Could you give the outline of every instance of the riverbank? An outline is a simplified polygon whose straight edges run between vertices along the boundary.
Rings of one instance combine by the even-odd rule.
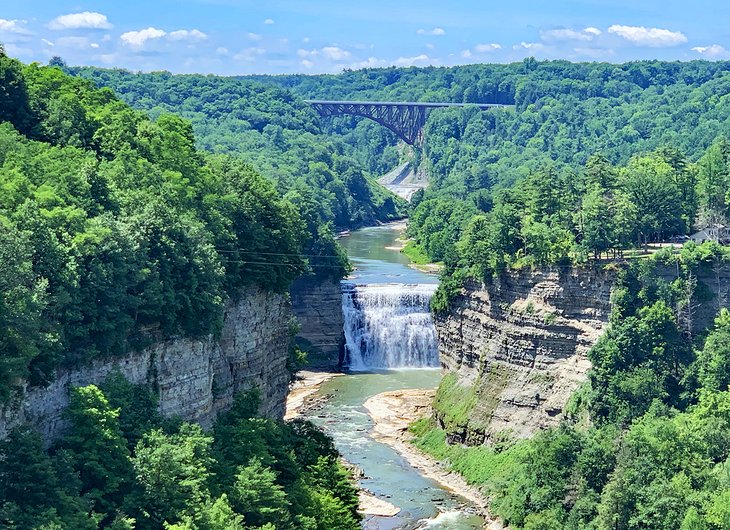
[[[315,396],[322,384],[336,377],[345,375],[337,372],[324,372],[303,370],[295,373],[295,381],[291,384],[287,398],[285,414],[283,420],[288,421],[300,417],[306,412],[317,406],[321,402],[326,401],[327,396]]]
[[[504,530],[500,521],[491,516],[488,510],[488,499],[480,490],[470,485],[458,474],[445,470],[439,462],[420,451],[410,443],[412,436],[408,429],[409,425],[418,419],[431,414],[431,404],[436,390],[408,389],[384,392],[370,398],[363,404],[375,425],[371,433],[374,439],[391,447],[399,453],[415,468],[425,476],[437,482],[446,489],[470,501],[485,519],[489,530]]]
[[[291,385],[286,405],[284,420],[288,421],[301,417],[306,413],[317,407],[329,399],[328,395],[320,396],[316,395],[324,383],[334,378],[345,374],[334,372],[320,372],[304,370],[296,373],[296,381]],[[377,497],[365,489],[359,489],[359,512],[366,516],[373,516],[392,517],[399,513],[401,509],[390,503]],[[346,467],[350,469],[354,476],[363,473],[355,465],[343,460]]]
[[[409,267],[424,273],[432,275],[436,275],[440,273],[444,264],[431,262],[426,255],[421,252],[416,246],[414,240],[405,237],[405,231],[407,227],[407,219],[384,225],[392,228],[392,229],[400,232],[400,236],[394,240],[396,244],[384,247],[388,250],[394,250],[405,256],[410,260]]]

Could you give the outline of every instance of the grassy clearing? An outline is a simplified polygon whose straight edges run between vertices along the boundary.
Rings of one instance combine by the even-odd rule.
[[[415,264],[420,265],[425,265],[433,263],[426,254],[418,247],[414,241],[409,240],[401,251],[405,255]]]
[[[446,441],[446,433],[435,425],[432,420],[425,418],[414,422],[410,429],[414,435],[413,444],[425,453],[440,461],[449,470],[459,473],[469,484],[481,487],[488,493],[493,492],[495,488],[509,478],[524,457],[527,447],[526,442],[519,442],[503,450],[498,446],[493,447],[484,445],[473,447],[458,445],[449,445]]]

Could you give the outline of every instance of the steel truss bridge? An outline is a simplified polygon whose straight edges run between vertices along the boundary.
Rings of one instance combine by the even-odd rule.
[[[428,114],[432,110],[436,108],[457,107],[476,107],[482,110],[510,107],[512,105],[493,104],[410,102],[376,102],[354,101],[310,100],[304,100],[318,112],[321,117],[327,117],[343,115],[351,115],[364,117],[372,120],[388,128],[409,145],[422,145],[424,128]]]

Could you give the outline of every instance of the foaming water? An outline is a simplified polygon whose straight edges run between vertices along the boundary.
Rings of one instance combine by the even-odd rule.
[[[474,516],[468,514],[460,510],[450,510],[439,513],[436,517],[419,521],[419,525],[415,530],[436,529],[447,529],[452,530],[469,529],[473,528],[474,520]]]
[[[421,368],[438,366],[438,353],[437,338],[430,311],[430,301],[437,286],[433,284],[374,284],[360,285],[342,282],[342,305],[343,309],[348,368],[354,371],[359,371],[382,368]]]

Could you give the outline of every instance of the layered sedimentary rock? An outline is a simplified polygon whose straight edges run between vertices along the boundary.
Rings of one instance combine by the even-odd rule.
[[[525,437],[540,429],[555,425],[560,421],[569,398],[583,381],[590,366],[586,353],[600,336],[607,324],[610,312],[610,294],[615,274],[597,270],[574,270],[563,271],[519,271],[507,273],[488,285],[469,284],[455,301],[450,312],[436,317],[441,363],[447,374],[450,388],[442,385],[441,403],[461,402],[463,408],[460,416],[438,408],[439,397],[436,402],[436,414],[454,442],[477,444],[504,436]]]
[[[296,280],[291,289],[292,309],[299,323],[297,338],[308,351],[308,360],[311,368],[333,368],[340,364],[344,345],[342,301],[342,293],[339,281],[324,280],[322,281],[309,278]]]
[[[118,358],[95,362],[81,369],[61,372],[52,384],[43,388],[27,388],[0,410],[0,439],[5,437],[9,429],[20,424],[28,424],[38,429],[49,442],[64,430],[63,410],[68,406],[70,387],[101,383],[113,371],[117,370],[133,383],[147,384],[159,392],[159,407],[164,416],[177,416],[209,426],[218,412],[230,406],[235,393],[256,386],[261,394],[261,414],[270,417],[283,417],[289,377],[286,366],[292,317],[287,296],[251,289],[242,294],[238,301],[227,306],[221,336],[198,339],[179,338],[156,343],[146,349]]]

